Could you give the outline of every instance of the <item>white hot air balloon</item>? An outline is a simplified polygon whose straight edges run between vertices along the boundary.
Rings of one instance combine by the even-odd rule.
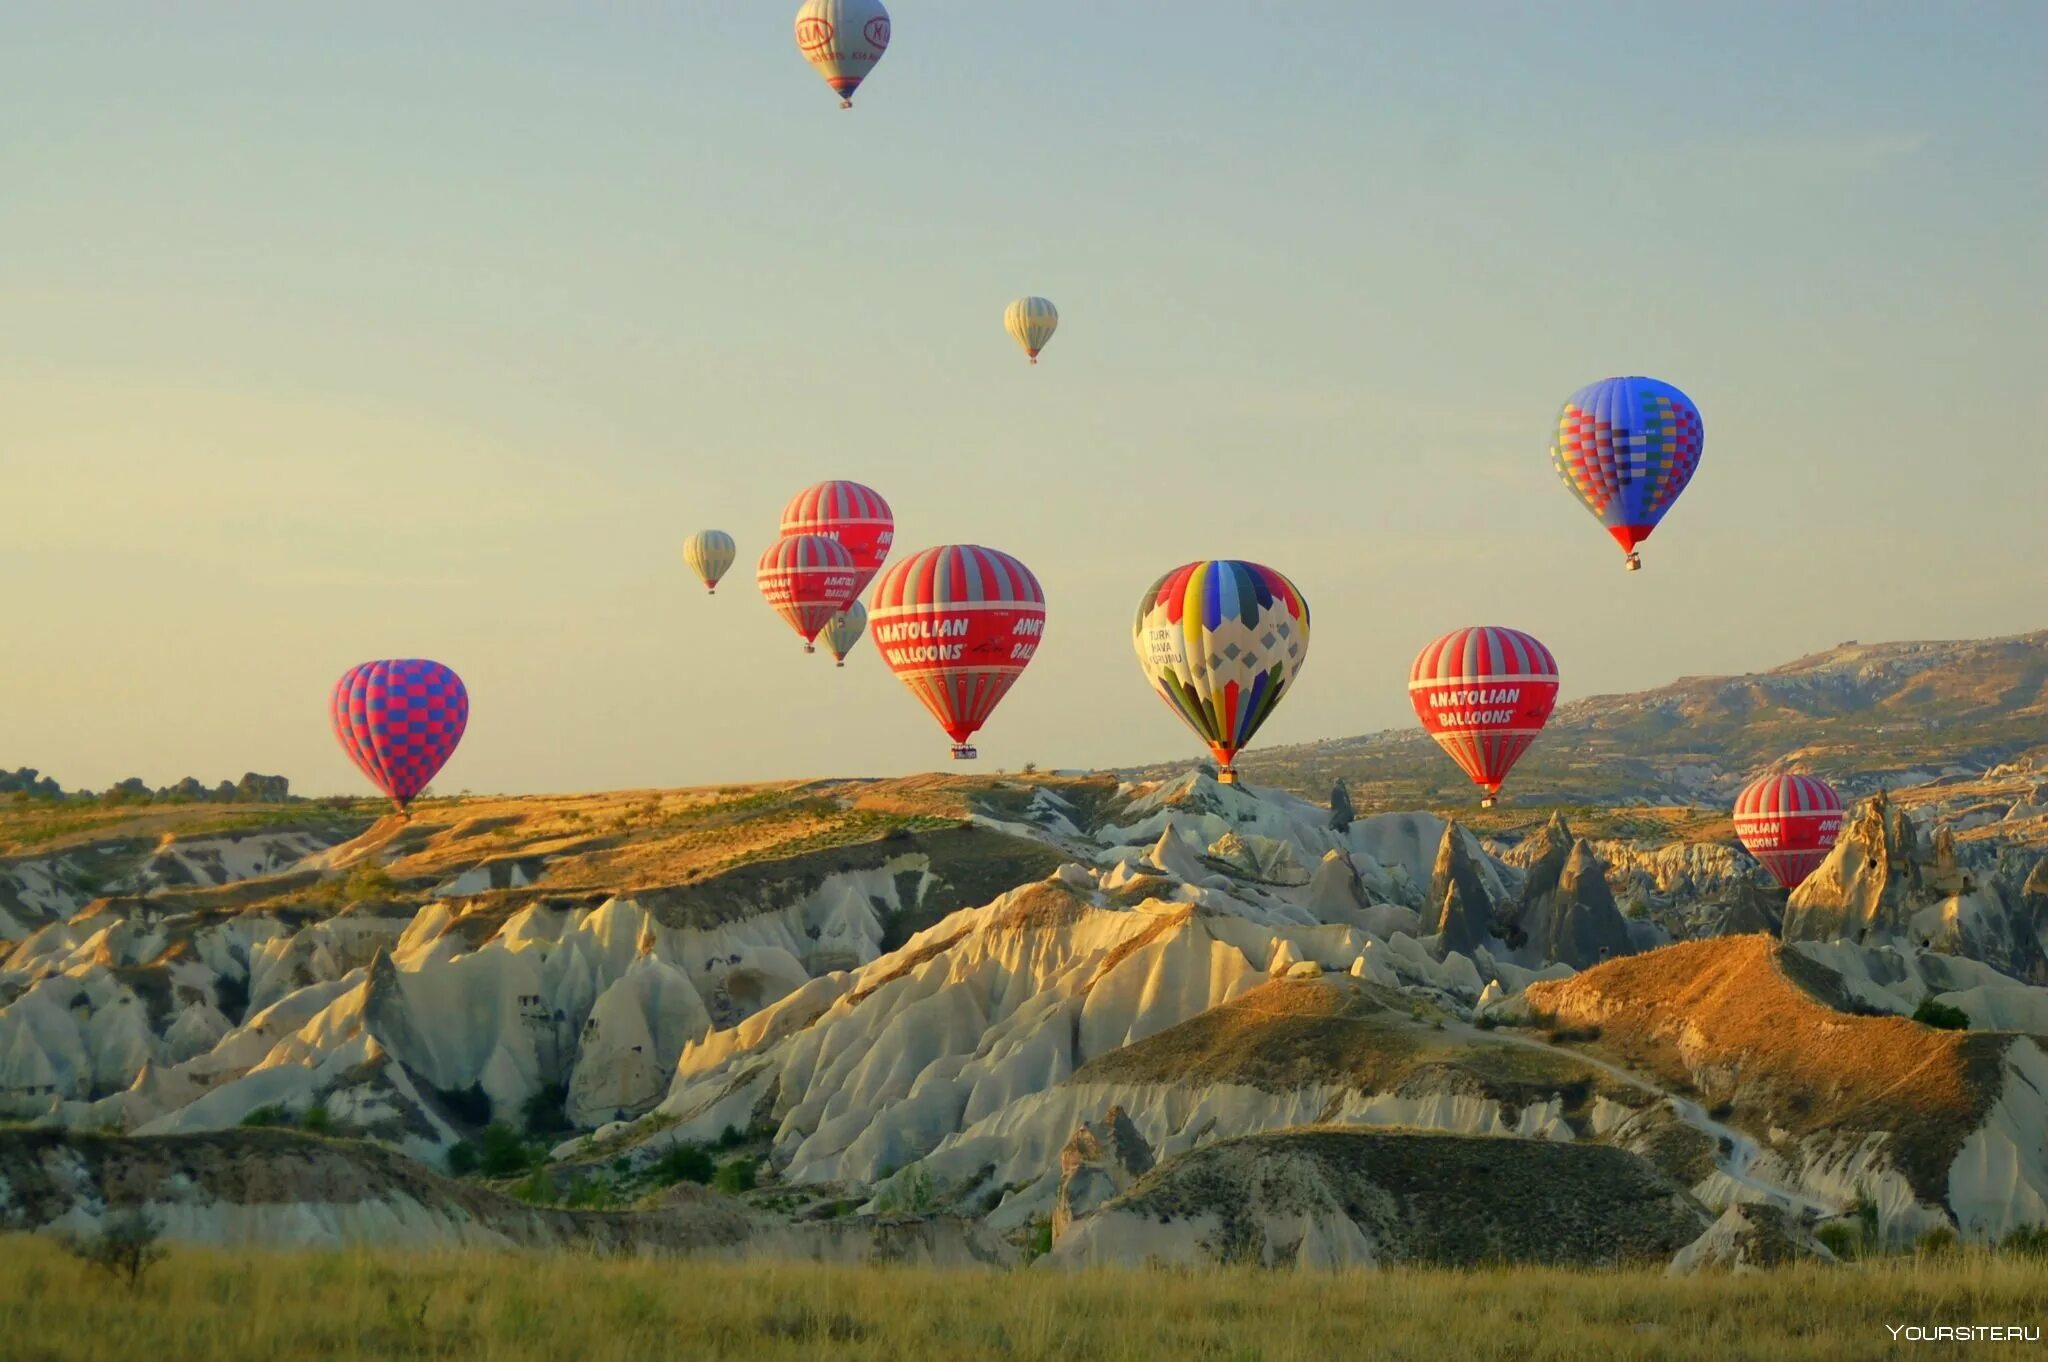
[[[854,600],[829,620],[822,635],[838,666],[843,668],[845,657],[866,631],[867,623],[867,611],[860,601]]]
[[[891,37],[891,20],[881,0],[804,0],[795,21],[795,39],[802,54],[841,98],[841,108],[851,108],[853,94],[885,54]]]
[[[1054,334],[1058,324],[1058,313],[1053,304],[1043,297],[1031,296],[1016,300],[1008,305],[1005,314],[1005,327],[1009,334],[1025,351],[1034,365],[1040,352]]]
[[[730,534],[714,529],[697,531],[684,542],[683,554],[686,564],[696,572],[704,582],[709,593],[714,594],[719,581],[731,567],[736,557],[736,545]]]

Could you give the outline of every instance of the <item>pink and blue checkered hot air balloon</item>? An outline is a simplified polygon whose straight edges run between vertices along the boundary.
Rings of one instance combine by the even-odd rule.
[[[446,665],[422,659],[368,661],[352,668],[336,683],[330,704],[336,736],[353,762],[403,811],[441,769],[462,738],[468,718],[468,697],[461,679]]]
[[[1567,486],[1622,546],[1629,572],[1641,568],[1636,546],[1647,539],[1692,478],[1700,459],[1705,437],[1699,409],[1676,386],[1646,377],[1615,377],[1596,382],[1571,395],[1561,411],[1551,452],[1554,467]]]

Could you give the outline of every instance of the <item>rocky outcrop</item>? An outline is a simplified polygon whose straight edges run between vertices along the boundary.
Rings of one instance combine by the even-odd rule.
[[[1535,954],[1545,961],[1558,961],[1582,970],[1611,957],[1630,954],[1636,949],[1626,919],[1622,916],[1607,882],[1605,867],[1583,839],[1576,839],[1560,813],[1555,813],[1537,836],[1535,853],[1529,863],[1527,883],[1515,914],[1516,932]]]
[[[1791,893],[1784,915],[1782,932],[1784,941],[1844,940],[1874,946],[1888,939],[1905,940],[1921,889],[1920,866],[1913,855],[1917,834],[1909,816],[1880,793],[1859,806],[1827,860]]]
[[[1416,1264],[1470,1267],[1499,1260],[1587,1266],[1667,1260],[1703,1233],[1711,1216],[1679,1185],[1636,1154],[1584,1144],[1316,1128],[1219,1141],[1169,1160],[1127,1192],[1073,1225],[1051,1254],[1058,1266],[1233,1263],[1303,1267]]]
[[[1051,1222],[1054,1241],[1061,1239],[1076,1219],[1089,1214],[1128,1190],[1154,1166],[1153,1152],[1120,1106],[1111,1106],[1100,1121],[1083,1123],[1060,1153],[1060,1182]]]
[[[1727,1270],[1741,1275],[1807,1261],[1834,1262],[1834,1255],[1801,1223],[1782,1208],[1757,1202],[1731,1205],[1701,1237],[1678,1252],[1667,1270],[1672,1275],[1684,1275],[1713,1270]]]
[[[1431,877],[1427,900],[1436,932],[1453,931],[1455,935],[1445,943],[1445,949],[1464,951],[1494,935],[1495,905],[1468,846],[1469,834],[1455,822],[1446,822]],[[1508,945],[1519,945],[1519,941],[1509,939]]]

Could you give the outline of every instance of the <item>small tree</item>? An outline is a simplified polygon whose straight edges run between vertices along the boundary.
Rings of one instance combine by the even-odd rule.
[[[61,1241],[68,1252],[95,1269],[104,1272],[133,1292],[139,1290],[147,1273],[167,1256],[168,1250],[158,1243],[163,1229],[161,1222],[139,1207],[115,1213],[102,1221],[97,1232],[86,1236],[68,1237]]]
[[[1931,995],[1920,1003],[1913,1016],[1912,1020],[1936,1029],[1969,1030],[1970,1022],[1968,1014],[1959,1008],[1938,1002]]]
[[[1329,827],[1340,833],[1348,830],[1355,818],[1355,809],[1345,781],[1340,777],[1333,786],[1330,797],[1331,818]]]
[[[496,1178],[510,1177],[525,1172],[537,1162],[534,1153],[513,1129],[504,1123],[493,1122],[483,1131],[480,1142],[479,1170],[487,1177]]]
[[[651,1170],[655,1179],[666,1186],[679,1182],[689,1182],[701,1185],[710,1182],[717,1171],[715,1162],[707,1152],[694,1144],[677,1144],[670,1147],[653,1165]]]
[[[757,1173],[755,1159],[740,1156],[717,1168],[711,1184],[715,1190],[731,1195],[735,1195],[753,1190],[757,1182]]]

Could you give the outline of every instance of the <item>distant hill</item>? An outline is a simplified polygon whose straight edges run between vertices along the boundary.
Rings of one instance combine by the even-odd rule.
[[[1851,641],[1765,672],[1735,676],[1685,677],[1652,691],[1586,698],[1560,706],[1545,733],[1517,768],[1507,790],[1518,804],[1721,803],[1757,773],[1779,766],[1822,775],[1853,793],[1984,771],[2032,752],[2048,761],[2048,630],[1994,639],[1866,644]],[[1323,797],[1337,777],[1346,778],[1360,807],[1433,807],[1468,802],[1471,787],[1419,727],[1247,753],[1239,762],[1248,780]]]

